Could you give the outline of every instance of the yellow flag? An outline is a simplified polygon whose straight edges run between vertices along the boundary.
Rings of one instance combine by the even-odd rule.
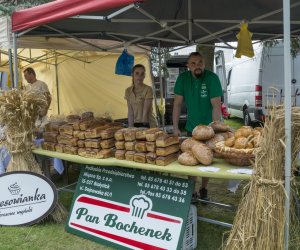
[[[237,34],[238,44],[235,57],[239,58],[243,55],[249,57],[253,57],[254,55],[254,53],[251,39],[252,35],[252,34],[248,29],[248,24],[246,23],[242,23],[240,28],[240,32]]]

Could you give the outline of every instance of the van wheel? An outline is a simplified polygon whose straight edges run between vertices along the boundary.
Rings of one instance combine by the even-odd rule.
[[[247,109],[245,109],[243,114],[244,120],[244,125],[247,126],[251,126],[251,122],[252,124],[251,120],[250,115]]]

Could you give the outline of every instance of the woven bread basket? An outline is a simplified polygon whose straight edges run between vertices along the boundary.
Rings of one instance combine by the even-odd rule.
[[[224,141],[222,141],[215,144],[215,151],[223,156],[225,160],[232,164],[240,166],[251,166],[255,159],[255,155],[254,153],[255,149],[239,149],[233,148],[226,146]]]

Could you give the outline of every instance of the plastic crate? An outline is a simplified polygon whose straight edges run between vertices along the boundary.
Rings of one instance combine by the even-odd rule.
[[[182,250],[191,250],[196,249],[197,245],[197,207],[194,205],[190,205],[190,207],[187,222],[182,245]]]

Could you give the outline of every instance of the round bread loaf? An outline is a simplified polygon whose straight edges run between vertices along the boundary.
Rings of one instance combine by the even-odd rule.
[[[186,151],[188,152],[185,152],[179,155],[178,160],[179,163],[183,165],[190,166],[194,166],[199,164],[199,161],[195,157],[191,151]]]
[[[213,153],[211,149],[204,145],[204,146],[200,144],[197,144],[192,147],[192,152],[193,154],[201,164],[206,165],[208,165],[212,163],[213,159]]]
[[[240,137],[236,139],[234,144],[234,148],[239,149],[245,149],[247,146],[248,141],[247,138],[243,137]]]
[[[235,141],[235,137],[230,137],[232,138],[227,138],[229,139],[225,140],[225,146],[232,147],[234,145]]]
[[[201,144],[205,145],[204,144],[198,141],[193,138],[189,138],[185,140],[181,143],[180,148],[182,152],[192,151],[191,150],[192,146],[194,146],[196,144]]]
[[[224,136],[221,134],[215,134],[215,136],[204,143],[209,147],[209,148],[213,150],[215,148],[215,144],[218,142],[223,141],[225,140]]]
[[[202,125],[198,125],[193,129],[192,134],[193,138],[194,138],[201,141],[202,140],[207,140],[212,138],[215,134],[213,128],[209,126]]]
[[[213,128],[214,132],[226,132],[230,130],[230,126],[220,121],[215,121],[211,123],[210,122],[210,126]]]

